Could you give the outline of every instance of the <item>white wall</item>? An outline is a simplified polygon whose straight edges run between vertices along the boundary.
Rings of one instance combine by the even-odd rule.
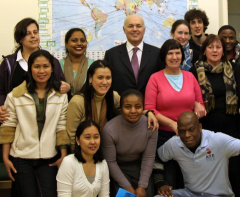
[[[227,0],[198,0],[198,4],[200,9],[204,10],[209,18],[209,21],[210,23],[206,32],[209,33],[217,34],[219,27],[222,27],[220,26],[228,24],[228,4]]]
[[[13,31],[15,26],[17,22],[26,17],[31,17],[37,20],[38,16],[38,0],[5,0],[1,2],[0,11],[0,56],[9,54],[13,52],[14,46]],[[210,20],[210,25],[206,33],[216,33],[221,25],[228,23],[227,0],[198,0],[199,4],[199,8],[205,10]]]
[[[0,60],[2,56],[3,55],[7,55],[13,52],[14,46],[14,41],[13,34],[14,28],[17,22],[26,17],[31,17],[37,20],[38,18],[38,0],[3,0],[5,1],[1,1],[0,12]]]

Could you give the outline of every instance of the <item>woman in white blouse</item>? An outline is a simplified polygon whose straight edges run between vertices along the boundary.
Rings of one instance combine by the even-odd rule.
[[[72,154],[64,158],[57,175],[57,186],[58,196],[71,197],[97,197],[109,197],[109,172],[107,164],[105,160],[103,160],[100,147],[100,133],[99,127],[94,121],[90,120],[85,121],[81,122],[77,129],[76,134],[75,154]]]

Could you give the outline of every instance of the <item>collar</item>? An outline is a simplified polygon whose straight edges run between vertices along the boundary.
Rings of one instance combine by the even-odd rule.
[[[16,60],[22,68],[24,70],[27,72],[28,70],[28,64],[25,59],[24,59],[22,55],[21,51],[20,49],[17,53],[17,59]]]
[[[123,116],[124,115],[119,115],[121,116],[121,120],[122,124],[128,126],[126,127],[132,128],[137,127],[140,123],[141,125],[142,120],[143,122],[145,117],[146,120],[146,117],[142,115],[138,121],[134,123],[132,123],[128,122]]]
[[[18,86],[15,88],[14,88],[12,92],[13,96],[13,97],[17,98],[23,96],[25,94],[32,96],[31,95],[27,90],[27,89],[26,85],[27,87],[26,81],[22,81],[24,82]],[[53,89],[52,88],[49,92],[48,96],[50,95],[54,95],[54,94],[58,96],[61,96],[61,93],[57,92]]]
[[[97,95],[95,92],[94,95],[94,99],[97,103],[98,102],[102,101],[105,97],[105,95]]]
[[[126,45],[128,53],[131,51],[132,51],[132,49],[136,46],[134,46],[128,41],[127,41]],[[142,52],[143,50],[143,41],[137,46],[140,51]]]
[[[25,60],[22,55],[21,51],[20,49],[17,53],[17,57],[16,61],[18,61],[18,62],[22,60]]]
[[[196,150],[204,148],[209,144],[208,135],[206,134],[204,129],[202,129],[201,142],[201,144],[197,148]],[[186,150],[189,150],[181,140],[179,136],[178,135],[176,140],[178,145],[178,146]]]

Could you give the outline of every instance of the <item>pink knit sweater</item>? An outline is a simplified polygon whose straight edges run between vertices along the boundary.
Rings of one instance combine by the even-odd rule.
[[[145,109],[150,110],[154,110],[155,114],[156,115],[160,113],[165,116],[175,121],[177,121],[178,116],[183,112],[193,111],[194,107],[194,102],[197,101],[204,105],[203,103],[202,94],[198,83],[193,74],[187,71],[181,71],[183,75],[183,82],[182,89],[178,92],[171,86],[164,74],[163,69],[161,71],[154,73],[150,78],[146,87],[145,96]],[[173,132],[170,127],[159,125],[159,129]]]

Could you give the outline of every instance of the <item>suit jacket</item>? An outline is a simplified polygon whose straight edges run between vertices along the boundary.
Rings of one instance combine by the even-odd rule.
[[[111,64],[112,68],[112,84],[113,90],[117,91],[121,95],[125,90],[130,89],[136,89],[140,91],[144,97],[145,93],[145,88],[150,77],[154,73],[160,70],[160,49],[151,45],[144,43],[143,48],[142,56],[138,76],[138,81],[136,82],[134,74],[129,57],[125,43],[121,45],[114,47],[106,51],[104,59]]]

